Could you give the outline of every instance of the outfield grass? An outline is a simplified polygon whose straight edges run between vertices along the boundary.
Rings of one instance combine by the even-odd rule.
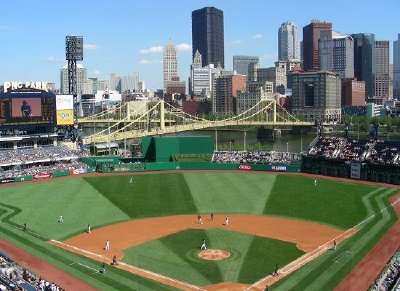
[[[299,176],[285,175],[280,175],[275,181],[270,198],[265,206],[264,213],[265,214],[297,218],[314,221],[348,230],[361,221],[367,216],[367,205],[364,204],[362,197],[367,195],[377,189],[377,187],[322,179],[318,179],[316,187],[314,184],[314,179]]]
[[[125,213],[108,201],[105,197],[101,195],[89,184],[81,177],[77,178],[64,180],[55,180],[44,183],[21,184],[16,187],[0,188],[0,202],[23,210],[11,219],[11,221],[22,226],[26,221],[29,229],[48,238],[57,239],[61,239],[74,234],[85,231],[88,223],[94,228],[99,226],[129,219]],[[58,223],[58,217],[63,214],[64,223]]]
[[[183,175],[190,189],[194,200],[200,213],[241,213],[262,214],[266,202],[270,194],[275,181],[276,175],[262,175],[243,173],[226,173],[188,172]]]
[[[393,212],[379,212],[387,203],[386,199],[395,193],[392,189],[319,179],[316,187],[313,179],[298,176],[249,173],[184,172],[166,174],[89,177],[77,177],[43,183],[18,184],[14,187],[0,188],[0,236],[103,290],[165,290],[164,286],[117,270],[110,271],[105,277],[92,277],[87,271],[69,265],[75,260],[95,267],[98,263],[53,247],[29,233],[24,233],[12,226],[27,222],[28,228],[41,236],[60,240],[85,230],[88,222],[93,228],[135,218],[198,213],[242,213],[288,217],[307,220],[346,229],[353,226],[374,213],[380,213],[366,224],[361,225],[357,234],[339,246],[339,250],[348,251],[341,258],[340,264],[332,262],[337,254],[329,252],[303,267],[297,272],[277,284],[278,290],[331,290],[350,269],[359,261],[395,220]],[[154,253],[165,257],[166,264],[175,264],[178,268],[166,267],[169,272],[186,273],[176,272],[183,263],[191,274],[187,280],[206,284],[223,281],[252,282],[272,271],[276,259],[268,255],[267,259],[261,259],[265,248],[271,247],[264,239],[230,232],[220,233],[214,229],[194,234],[162,238],[154,242]],[[220,245],[223,250],[231,245],[235,265],[229,268],[224,266],[229,260],[212,264],[212,275],[194,259],[194,251],[202,237],[206,236],[212,245]],[[274,250],[267,252],[280,257],[285,256],[286,250]],[[150,249],[140,254],[151,262],[152,254]],[[58,215],[64,215],[64,224],[57,223]],[[130,250],[133,262],[138,250]],[[235,247],[240,245],[240,253]],[[185,257],[182,251],[187,250]],[[133,183],[128,182],[133,177]]]
[[[99,178],[97,176],[84,179],[89,183],[101,194],[127,215],[132,218],[137,218],[181,214],[198,213],[197,208],[191,195],[190,190],[182,174],[173,174],[149,175],[139,175],[134,177],[130,176],[110,176]],[[132,178],[132,183],[129,182]]]
[[[283,266],[301,256],[304,252],[296,248],[295,244],[221,229],[208,229],[204,230],[187,230],[125,250],[124,262],[178,279],[195,285],[202,286],[224,282],[253,283],[275,269],[275,264]],[[201,239],[206,239],[208,248],[225,250],[231,253],[230,258],[220,261],[209,261],[198,258],[197,254],[200,250]]]
[[[352,269],[382,237],[393,223],[397,220],[397,216],[389,205],[387,199],[399,191],[394,189],[381,188],[380,190],[369,197],[369,202],[373,210],[376,215],[365,223],[359,226],[358,232],[338,246],[336,251],[329,251],[324,254],[282,280],[273,285],[273,290],[280,290],[284,291],[289,290],[333,290]],[[387,211],[379,211],[388,206]],[[351,291],[351,280],[348,287]]]

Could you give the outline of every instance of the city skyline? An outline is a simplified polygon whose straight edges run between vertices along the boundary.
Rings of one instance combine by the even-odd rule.
[[[328,7],[317,1],[308,1],[306,6],[302,3],[291,1],[285,7],[288,13],[283,13],[279,3],[270,3],[260,0],[252,1],[251,5],[243,1],[241,5],[227,1],[150,1],[146,3],[122,0],[116,5],[101,5],[93,1],[80,2],[73,0],[69,2],[74,11],[66,12],[66,6],[61,3],[46,1],[35,2],[18,0],[12,3],[6,2],[2,4],[3,12],[0,21],[0,36],[3,41],[0,51],[1,64],[0,81],[19,80],[23,81],[34,80],[53,82],[60,86],[59,81],[60,70],[65,64],[65,35],[82,35],[84,39],[84,59],[81,63],[88,71],[88,77],[96,77],[102,80],[109,79],[110,74],[127,75],[134,71],[139,72],[140,79],[146,82],[148,88],[161,90],[163,77],[162,50],[170,38],[177,48],[178,74],[185,82],[190,74],[190,65],[192,61],[192,31],[191,17],[192,11],[206,7],[214,7],[223,11],[224,15],[225,47],[225,69],[232,69],[232,59],[234,55],[252,55],[260,57],[260,67],[270,67],[278,58],[277,32],[281,24],[289,20],[298,27],[300,42],[303,38],[301,29],[313,19],[331,22],[334,30],[346,34],[366,32],[375,34],[375,40],[388,40],[390,44],[390,63],[393,63],[393,42],[397,37],[400,22],[395,14],[396,0],[390,0],[371,7],[360,1],[337,1]],[[377,15],[384,15],[385,22],[375,21]]]

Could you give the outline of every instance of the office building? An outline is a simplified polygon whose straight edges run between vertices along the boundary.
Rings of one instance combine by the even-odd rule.
[[[265,82],[264,85],[257,85],[256,87],[257,89],[253,91],[246,91],[248,92],[242,91],[238,93],[237,92],[236,103],[236,113],[239,114],[251,108],[259,102],[263,100],[274,100],[273,86],[272,82]],[[248,85],[248,87],[252,88],[252,85]]]
[[[375,94],[374,84],[375,66],[375,48],[374,50],[375,42],[375,38],[374,34],[366,33],[360,33],[356,34],[351,35],[354,40],[354,76],[357,80],[361,81],[365,81],[366,95],[366,99],[371,99]]]
[[[215,78],[219,77],[223,71],[221,67],[215,68],[213,64],[203,67],[202,64],[202,57],[200,53],[196,51],[191,68],[191,72],[189,84],[189,93],[192,95],[197,97],[197,99],[208,99],[212,97],[212,93],[214,90]]]
[[[302,52],[303,68],[305,71],[312,70],[317,70],[320,68],[319,59],[319,42],[320,36],[322,31],[328,31],[332,30],[332,23],[328,22],[322,22],[317,20],[313,20],[309,25],[303,27],[303,33]]]
[[[180,81],[179,77],[177,76],[173,76],[171,80],[167,81],[165,85],[166,86],[165,93],[168,94],[185,94],[186,92],[186,82],[184,81]]]
[[[240,74],[245,75],[249,77],[249,69],[251,64],[259,64],[259,57],[255,56],[233,56],[233,70],[236,71],[237,74]]]
[[[333,31],[322,31],[319,42],[319,48],[320,70],[330,71],[339,73],[341,79],[354,77],[354,41],[352,37],[348,35],[343,35],[337,32]]]
[[[397,40],[393,42],[393,97],[397,99],[400,99],[400,33],[398,34],[398,38]]]
[[[166,86],[167,82],[171,81],[173,77],[174,77],[178,76],[177,59],[176,53],[176,49],[173,44],[171,40],[169,40],[168,44],[164,47],[163,52],[163,87],[164,93],[166,90]]]
[[[375,93],[373,99],[375,104],[383,105],[385,100],[389,99],[389,82],[390,84],[389,75],[389,41],[375,41],[374,49],[375,51],[375,72],[374,85]]]
[[[332,71],[338,73],[341,79],[354,78],[354,41],[352,37],[348,35],[342,35],[340,36],[336,36],[333,38],[332,55]]]
[[[213,97],[213,111],[217,113],[232,114],[236,114],[236,97],[239,92],[246,90],[246,83],[247,77],[244,75],[231,74],[229,75],[222,75],[216,78],[215,85],[215,94]]]
[[[212,64],[216,67],[220,66],[224,69],[224,26],[223,11],[220,10],[214,7],[206,7],[192,12],[192,58],[194,58],[196,50],[202,55],[202,67]]]
[[[287,62],[283,61],[277,61],[279,62],[275,62],[275,66],[274,67],[264,68],[259,68],[257,71],[257,81],[260,82],[267,82],[265,81],[273,82],[274,86],[274,92],[277,92],[281,94],[285,94],[285,90],[287,87]]]
[[[342,79],[342,107],[347,106],[364,106],[365,104],[365,81],[358,81],[354,79],[350,78],[346,78],[348,79]]]
[[[298,31],[296,25],[292,22],[286,22],[281,25],[278,31],[278,61],[300,60],[300,51],[299,46]]]
[[[111,73],[110,75],[109,84],[109,88],[107,89],[114,91],[120,91],[121,85],[121,78],[115,73]]]
[[[123,76],[120,78],[121,86],[121,92],[133,92],[138,90],[139,84],[138,86],[139,80],[139,75],[138,73],[134,73],[131,75]]]
[[[294,71],[288,75],[292,90],[292,113],[296,115],[301,115],[309,120],[330,121],[341,120],[341,82],[338,74],[336,73],[325,71],[306,72]]]
[[[84,66],[80,64],[76,64],[76,73],[77,87],[76,91],[78,95],[83,94],[84,90],[84,83],[87,79],[87,69],[83,67]],[[60,76],[60,88],[61,94],[69,94],[69,86],[68,69],[68,65],[66,65],[61,69]]]

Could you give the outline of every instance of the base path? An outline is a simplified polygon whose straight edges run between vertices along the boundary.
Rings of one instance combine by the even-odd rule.
[[[20,249],[5,241],[0,239],[0,250],[9,256],[21,266],[30,270],[38,276],[43,277],[46,281],[55,282],[59,286],[67,290],[86,290],[91,291],[96,289],[90,285],[82,281],[47,263]]]
[[[198,224],[197,215],[183,215],[132,220],[103,227],[93,230],[91,234],[83,233],[64,241],[63,243],[52,241],[53,244],[96,260],[110,262],[115,254],[119,260],[124,256],[123,250],[153,240],[188,229],[197,229],[220,228],[294,243],[307,254],[282,269],[282,275],[278,278],[282,278],[330,248],[334,238],[338,243],[353,234],[354,230],[343,231],[335,228],[305,221],[258,215],[229,214],[229,225],[224,225],[226,214],[215,214],[212,221],[209,216],[203,215],[203,224]],[[120,262],[118,267],[162,283],[187,290],[225,290],[243,290],[249,287],[243,284],[231,283],[224,283],[208,286],[202,288],[184,283],[171,278],[167,278]],[[267,277],[251,286],[252,290],[258,290],[261,285],[265,286],[265,282],[271,283],[271,278]],[[104,250],[106,240],[110,240],[110,250]]]

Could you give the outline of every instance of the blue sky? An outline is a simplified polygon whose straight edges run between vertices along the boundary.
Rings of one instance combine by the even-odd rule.
[[[145,81],[147,87],[154,89],[162,88],[162,47],[166,45],[169,39],[178,47],[178,68],[181,79],[187,80],[191,58],[191,11],[208,6],[213,6],[224,11],[225,47],[225,59],[226,69],[232,69],[232,55],[259,55],[261,68],[271,66],[277,57],[277,32],[280,25],[287,20],[293,21],[298,27],[300,41],[302,37],[302,28],[314,19],[332,22],[334,30],[344,33],[368,32],[375,33],[376,39],[390,41],[392,58],[392,43],[400,32],[399,0],[364,1],[356,0],[336,0],[328,1],[302,0],[271,1],[265,0],[216,0],[212,1],[200,0],[155,0],[143,1],[125,0],[103,1],[84,0],[52,1],[15,0],[1,2],[0,21],[0,81],[43,81],[54,82],[59,85],[59,70],[65,63],[65,35],[83,35],[85,44],[83,65],[88,69],[88,77],[97,77],[105,81],[112,72],[123,75],[139,72],[141,80]],[[75,11],[67,12],[68,7],[73,7]]]

